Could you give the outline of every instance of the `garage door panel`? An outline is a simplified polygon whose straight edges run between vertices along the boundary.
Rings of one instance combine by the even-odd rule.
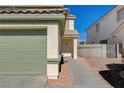
[[[47,51],[47,40],[46,31],[24,31],[17,33],[16,31],[12,31],[12,33],[8,32],[0,31],[0,64],[0,74],[33,74],[41,74],[46,73],[46,69],[47,57],[46,59]],[[11,34],[15,32],[15,35]]]
[[[22,50],[21,48],[21,50],[15,49],[16,50],[12,49],[2,49],[4,50],[0,50],[0,53],[2,56],[9,55],[11,56],[10,54],[14,54],[12,56],[21,56],[22,55],[23,57],[22,53],[23,55],[25,52],[25,56],[32,56],[41,55],[42,57],[42,53],[46,51],[44,50],[36,49],[38,50],[34,49],[35,50],[30,49],[26,50],[27,49]]]
[[[24,55],[24,56],[13,56],[12,54],[10,57],[9,55],[5,55],[6,56],[2,55],[1,60],[2,62],[16,62],[17,61],[17,62],[23,61],[24,63],[26,61],[29,63],[28,61],[32,62],[32,61],[37,61],[37,63],[39,62],[40,63],[42,62],[42,60],[44,60],[46,57],[42,57],[42,56],[36,56],[35,58],[34,56],[26,56]],[[12,61],[9,61],[9,60],[12,60]],[[29,59],[28,59],[29,58]],[[18,60],[18,61],[17,60]],[[40,62],[41,61],[41,62]]]
[[[28,75],[32,74],[30,75],[38,74],[43,75],[41,74],[46,74],[46,69],[45,71],[46,67],[44,66],[34,66],[36,65],[32,66],[28,66],[24,65],[23,68],[23,70],[21,66],[16,66],[14,67],[9,65],[7,69],[5,66],[2,68],[2,72],[0,74],[6,74],[4,75],[9,74],[28,74],[26,75],[30,74]],[[18,69],[16,72],[15,69]]]
[[[46,40],[46,37],[39,37],[38,35],[38,39],[37,36],[31,38],[27,38],[22,36],[22,37],[17,38],[19,37],[15,38],[17,37],[13,37],[13,39],[11,39],[11,37],[6,39],[6,37],[0,37],[1,41],[0,39],[0,44],[2,45],[0,45],[2,49],[20,49],[20,47],[23,47],[23,49],[34,49],[32,48],[36,49],[40,49],[45,46],[44,44]],[[39,39],[43,39],[41,41]],[[39,45],[39,43],[41,44],[43,45]],[[35,39],[36,37],[37,39]],[[28,40],[28,44],[27,42]]]
[[[2,66],[7,64],[14,65],[18,65],[16,64],[21,65],[31,65],[29,64],[34,65],[40,65],[45,64],[46,60],[41,60],[43,61],[39,60],[34,60],[36,59],[30,60],[26,60],[22,61],[24,60],[12,59],[7,59],[3,60],[2,62],[0,62],[2,65]],[[10,61],[11,60],[13,61]],[[17,60],[18,60],[18,61],[17,62]]]
[[[9,31],[5,30],[6,31],[1,31],[0,34],[0,36],[27,36],[25,37],[29,36],[33,36],[31,35],[36,36],[46,36],[48,34],[44,31],[40,31],[34,30],[36,31],[32,30],[34,31],[29,30],[31,31],[27,30],[28,31],[20,30],[15,30],[11,31],[13,30]]]

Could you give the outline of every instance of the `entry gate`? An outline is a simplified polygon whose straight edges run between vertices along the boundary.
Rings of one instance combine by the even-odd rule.
[[[107,58],[117,58],[117,44],[107,44],[106,47],[106,52]]]

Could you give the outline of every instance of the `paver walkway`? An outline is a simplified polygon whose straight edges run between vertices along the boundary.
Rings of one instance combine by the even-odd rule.
[[[69,65],[70,71],[72,76],[73,86],[70,87],[81,88],[108,88],[112,87],[108,85],[102,80],[97,76],[90,70],[84,66],[84,65],[79,63],[79,62],[76,61],[78,60],[75,60],[70,57],[67,58]]]

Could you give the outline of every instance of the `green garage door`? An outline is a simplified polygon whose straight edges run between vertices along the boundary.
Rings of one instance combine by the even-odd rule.
[[[46,70],[47,58],[46,59],[47,51],[47,31],[0,31],[0,74],[28,74],[30,75],[39,74],[41,75],[46,74]]]

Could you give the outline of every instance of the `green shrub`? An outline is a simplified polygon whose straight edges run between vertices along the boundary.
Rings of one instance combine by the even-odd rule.
[[[122,54],[122,58],[124,58],[124,48],[123,47],[121,52]]]

